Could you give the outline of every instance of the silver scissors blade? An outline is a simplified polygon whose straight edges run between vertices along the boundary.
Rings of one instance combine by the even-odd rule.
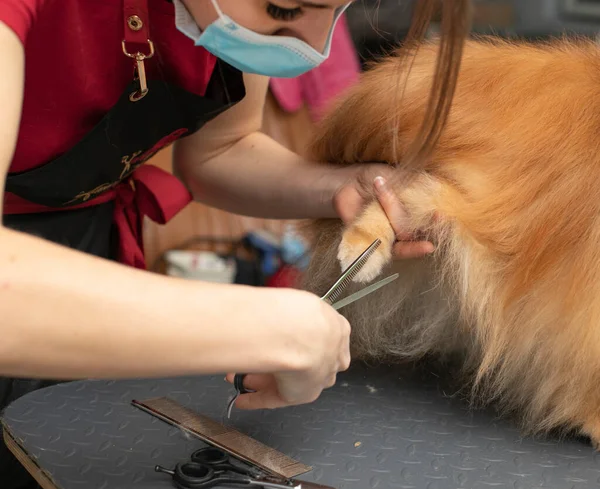
[[[336,300],[362,268],[370,257],[381,244],[381,240],[377,239],[345,270],[331,287],[321,298],[323,300],[331,304]]]
[[[374,292],[380,288],[392,282],[398,278],[400,274],[396,273],[371,285],[366,287],[338,302],[331,305],[334,309],[338,310]]]
[[[236,392],[230,401],[227,407],[227,419],[230,419],[231,417],[231,413],[234,405],[236,401],[239,396],[239,392],[236,391]]]

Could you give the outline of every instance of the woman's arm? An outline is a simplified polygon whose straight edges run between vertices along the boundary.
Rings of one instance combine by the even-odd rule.
[[[265,346],[278,341],[269,314],[259,314],[257,304],[268,304],[268,291],[238,286],[216,285],[161,276],[132,269],[55,245],[37,238],[3,229],[0,233],[0,308],[2,339],[0,343],[0,375],[60,378],[164,376],[235,371],[273,371],[288,370],[281,351],[271,356]]]
[[[268,87],[268,78],[255,75],[244,75],[247,96],[238,104],[211,121],[197,133],[176,143],[174,154],[174,171],[185,182],[197,201],[235,213],[258,217],[295,219],[293,218],[333,217],[337,216],[332,199],[339,188],[353,180],[362,168],[356,167],[335,167],[305,160],[261,132],[263,108]]]
[[[347,350],[335,349],[338,342],[348,336],[347,322],[315,296],[300,291],[211,284],[167,277],[130,268],[60,246],[30,235],[0,227],[0,375],[68,379],[91,377],[106,378],[200,374],[201,373],[302,371],[301,377],[310,388],[320,391],[322,379],[334,373],[328,369],[339,367],[338,356]],[[0,23],[0,63],[4,68],[0,84],[0,172],[4,181],[14,151],[20,117],[23,93],[24,55],[20,41],[4,24]]]
[[[218,156],[189,169],[184,180],[197,201],[234,213],[248,216],[275,219],[298,219],[336,217],[332,197],[344,183],[349,183],[356,174],[356,167],[333,167],[308,161],[297,154],[289,150],[265,134],[253,131]],[[175,152],[179,156],[186,151],[178,147]]]

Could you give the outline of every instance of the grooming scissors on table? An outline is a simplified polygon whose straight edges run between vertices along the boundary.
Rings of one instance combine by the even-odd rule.
[[[172,475],[174,485],[179,489],[209,489],[215,487],[226,487],[230,485],[256,486],[268,489],[295,489],[326,488],[324,486],[292,480],[279,480],[266,476],[262,476],[260,472],[252,468],[247,468],[241,465],[234,464],[228,454],[222,450],[214,447],[206,447],[195,451],[191,456],[191,461],[180,463],[172,470],[156,465],[155,471]]]
[[[340,276],[325,294],[320,298],[330,304],[334,309],[338,310],[374,292],[380,288],[390,283],[398,278],[399,274],[397,273],[390,276],[362,289],[342,300],[336,301],[367,262],[369,258],[381,244],[381,240],[377,239],[340,275]],[[233,406],[239,395],[254,392],[245,388],[243,384],[246,374],[236,374],[234,378],[234,387],[237,393],[229,403],[227,411],[227,418],[230,418],[231,413]]]

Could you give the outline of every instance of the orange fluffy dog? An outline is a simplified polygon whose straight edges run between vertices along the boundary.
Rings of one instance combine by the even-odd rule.
[[[409,230],[422,231],[436,244],[436,252],[428,258],[393,263],[391,251],[396,236],[376,200],[349,227],[334,219],[311,222],[314,252],[304,288],[321,294],[340,272],[377,237],[384,243],[356,279],[363,283],[393,270],[401,272],[400,280],[344,310],[353,327],[353,354],[368,360],[411,360],[427,356],[461,355],[473,386],[487,400],[500,401],[507,409],[519,408],[527,431],[545,431],[559,427],[579,430],[600,444],[600,47],[590,42],[561,40],[542,45],[489,40],[467,41],[449,119],[426,167],[415,168],[409,184],[395,182],[395,190],[410,215]],[[398,58],[389,56],[363,75],[362,81],[338,103],[319,128],[312,157],[341,164],[369,161],[399,162],[419,129],[428,100],[437,53],[436,43],[422,45],[414,58],[403,97],[397,98]]]

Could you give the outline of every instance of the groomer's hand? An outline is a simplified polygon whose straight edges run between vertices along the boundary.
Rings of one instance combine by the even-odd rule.
[[[277,318],[278,331],[273,331],[273,341],[266,347],[279,349],[286,358],[287,368],[283,371],[270,374],[248,374],[244,383],[245,388],[257,392],[240,395],[235,406],[240,409],[270,409],[314,402],[320,396],[323,390],[332,387],[336,381],[337,374],[348,369],[350,364],[350,326],[347,320],[317,296],[303,291],[288,289],[273,289],[272,293],[275,301],[272,305],[273,316]],[[232,383],[234,374],[229,374],[226,379]],[[283,334],[283,342],[279,339]]]
[[[351,178],[338,190],[333,199],[335,209],[340,218],[346,223],[350,223],[356,218],[367,203],[372,202],[374,196],[378,199],[388,218],[396,234],[398,240],[394,246],[394,256],[399,259],[417,258],[432,253],[435,249],[433,243],[426,241],[420,241],[414,236],[406,232],[407,213],[392,189],[387,182],[392,176],[393,169],[383,164],[354,165],[353,170],[346,169],[342,171],[351,171]]]

